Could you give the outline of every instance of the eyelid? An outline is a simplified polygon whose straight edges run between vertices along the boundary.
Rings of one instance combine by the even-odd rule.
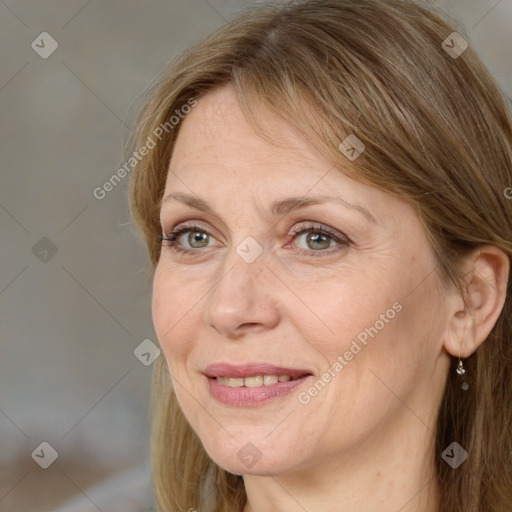
[[[301,233],[305,231],[321,231],[329,234],[334,238],[342,239],[348,242],[349,240],[347,236],[337,230],[318,222],[306,221],[305,222],[296,224],[293,226],[288,235],[294,236]]]
[[[165,241],[172,237],[175,241],[185,233],[189,231],[193,232],[197,232],[204,233],[213,238],[217,239],[217,237],[209,230],[203,226],[200,225],[193,222],[189,224],[185,222],[179,222],[171,229],[167,231],[163,228],[164,234],[158,237],[162,240]]]

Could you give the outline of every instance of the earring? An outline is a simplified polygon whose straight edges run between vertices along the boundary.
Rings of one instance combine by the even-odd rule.
[[[466,370],[464,368],[463,363],[460,357],[459,358],[458,365],[456,369],[456,373],[460,376],[464,375],[466,372]],[[466,304],[465,307],[465,312],[467,315],[471,315]]]
[[[460,357],[459,358],[458,365],[456,369],[456,373],[461,376],[465,374],[466,372],[466,371],[463,366],[463,363]]]

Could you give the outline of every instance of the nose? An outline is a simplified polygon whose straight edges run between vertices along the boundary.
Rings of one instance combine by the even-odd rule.
[[[230,339],[237,339],[249,332],[259,332],[275,327],[279,321],[279,313],[278,302],[274,285],[276,280],[274,275],[267,269],[263,255],[251,263],[244,261],[233,249],[233,253],[225,261],[221,271],[213,284],[205,305],[203,319],[205,324],[223,336]]]

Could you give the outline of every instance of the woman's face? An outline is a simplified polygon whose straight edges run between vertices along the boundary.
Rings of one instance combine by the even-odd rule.
[[[154,279],[152,311],[156,332],[171,374],[178,401],[188,421],[215,462],[234,474],[276,475],[308,470],[319,464],[336,466],[342,460],[377,460],[383,451],[424,444],[430,439],[450,363],[441,342],[448,318],[445,295],[439,283],[434,258],[420,220],[406,203],[379,190],[351,179],[324,160],[295,129],[268,112],[265,118],[269,129],[286,147],[273,146],[256,135],[245,120],[230,85],[205,95],[183,121],[170,165],[161,213],[162,235],[183,228],[171,247],[164,241]]]

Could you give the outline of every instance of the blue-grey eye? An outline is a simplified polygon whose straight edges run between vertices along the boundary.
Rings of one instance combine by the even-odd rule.
[[[296,238],[300,238],[306,235],[305,238],[306,244],[308,249],[314,250],[318,250],[327,249],[331,247],[331,242],[333,242],[332,238],[326,234],[308,231]]]
[[[187,240],[191,247],[196,248],[202,248],[208,246],[208,239],[209,235],[207,233],[194,231],[189,231],[188,235]],[[203,243],[206,242],[206,244]]]

